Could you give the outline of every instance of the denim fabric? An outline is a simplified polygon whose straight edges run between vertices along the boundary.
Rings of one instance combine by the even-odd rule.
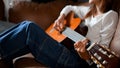
[[[4,21],[0,21],[0,33],[1,33],[6,30],[16,25],[16,24]]]
[[[10,60],[11,60],[17,57],[18,56],[31,52],[37,61],[47,65],[48,66],[54,68],[79,68],[77,67],[82,68],[87,68],[88,66],[88,65],[85,61],[80,58],[74,49],[73,50],[69,50],[63,45],[62,45],[56,41],[54,40],[49,36],[38,26],[30,21],[25,21],[21,23],[4,32],[1,34],[0,35],[0,51],[2,55],[2,59],[3,58]]]
[[[25,21],[17,25],[12,27],[8,30],[7,30],[4,32],[0,34],[0,49],[2,56],[2,58],[11,59],[15,58],[17,55],[18,54],[23,53],[20,55],[24,55],[22,54],[25,53],[25,52],[22,52],[24,53],[20,52],[25,50],[26,51],[27,54],[29,51],[29,50],[27,46],[26,45],[26,39],[27,37],[26,30],[30,23],[29,21]],[[28,49],[26,50],[24,49]]]

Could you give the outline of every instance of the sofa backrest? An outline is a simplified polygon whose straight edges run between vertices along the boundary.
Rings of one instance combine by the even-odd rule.
[[[12,8],[9,9],[9,21],[11,22],[18,23],[24,20],[29,20],[33,21],[38,24],[41,28],[46,29],[52,22],[53,24],[53,22],[56,18],[57,17],[59,12],[62,8],[64,4],[60,3],[61,2],[57,3],[59,2],[55,3],[56,2],[49,3],[39,4],[31,2],[20,2],[20,3],[16,5]]]
[[[120,57],[120,16],[119,18],[118,25],[117,26],[115,34],[112,41],[111,40],[110,49],[113,51]]]
[[[9,21],[11,22],[18,23],[24,20],[30,20],[36,22],[39,26],[45,30],[49,25],[50,27],[51,22],[52,24],[58,16],[63,7],[68,4],[72,4],[73,3],[74,5],[74,2],[69,1],[63,0],[65,1],[55,1],[47,3],[43,3],[39,4],[39,3],[28,2],[24,1],[26,2],[21,2],[9,9]]]
[[[120,57],[120,3],[119,5],[120,1],[120,0],[114,0],[113,3],[114,1],[113,5],[113,9],[118,12],[119,16],[118,23],[116,30],[116,31],[110,45],[110,49],[113,51]]]

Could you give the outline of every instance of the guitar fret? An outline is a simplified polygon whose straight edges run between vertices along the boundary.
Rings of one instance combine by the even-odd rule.
[[[85,39],[86,39],[86,38],[73,30],[68,27],[66,27],[66,29],[61,33],[63,34],[74,41],[75,42]]]

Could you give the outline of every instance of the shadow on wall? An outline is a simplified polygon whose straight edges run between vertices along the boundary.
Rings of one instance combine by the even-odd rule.
[[[8,15],[9,8],[12,8],[14,4],[15,1],[16,3],[22,1],[32,1],[30,0],[3,0],[5,7],[4,11],[5,11],[6,22],[7,20],[8,22],[9,13]]]

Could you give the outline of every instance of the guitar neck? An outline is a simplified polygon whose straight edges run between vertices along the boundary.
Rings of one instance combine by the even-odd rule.
[[[66,27],[64,31],[61,33],[63,34],[73,41],[76,42],[82,40],[87,38],[83,36],[71,29],[72,28]]]
[[[86,37],[84,37],[84,36],[71,29],[71,28],[67,27],[65,28],[65,30],[62,32],[63,35],[67,36],[69,39],[71,39],[72,41],[77,42],[77,41],[80,41],[86,39]],[[87,44],[86,47],[88,51],[94,46],[94,43],[91,42],[90,39]],[[91,44],[92,44],[92,45]],[[91,46],[90,45],[91,45]]]

